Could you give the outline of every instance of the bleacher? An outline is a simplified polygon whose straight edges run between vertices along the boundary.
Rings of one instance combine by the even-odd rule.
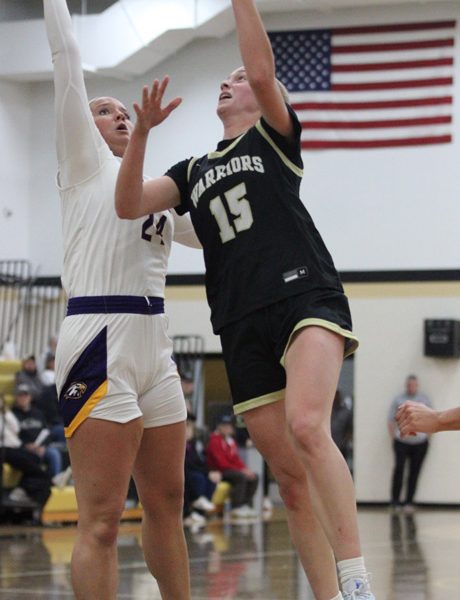
[[[0,394],[5,400],[6,406],[10,406],[14,400],[15,380],[15,373],[21,369],[21,360],[10,355],[21,357],[29,354],[42,355],[50,337],[56,335],[65,314],[66,301],[59,278],[39,277],[33,275],[30,263],[20,260],[0,261]],[[204,392],[202,380],[203,358],[204,354],[203,341],[199,336],[177,336],[173,339],[175,356],[179,367],[196,383],[191,401],[192,408],[197,415],[201,426],[204,420]],[[50,497],[43,511],[42,519],[44,523],[67,522],[77,522],[78,512],[74,486],[68,485],[61,489],[56,487],[52,488]],[[18,485],[22,474],[5,464],[3,468],[1,498],[7,497],[9,491]],[[219,514],[229,493],[229,484],[221,482],[216,489],[213,500]],[[141,506],[124,510],[123,519],[140,519],[142,514]],[[0,504],[0,512],[6,508]]]

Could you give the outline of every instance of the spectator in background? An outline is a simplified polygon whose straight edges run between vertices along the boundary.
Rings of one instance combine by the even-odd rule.
[[[48,353],[45,359],[44,368],[40,375],[40,379],[45,387],[50,385],[55,384],[55,355],[51,353]]]
[[[45,365],[45,369],[41,374],[41,379],[44,386],[41,394],[39,398],[34,399],[33,405],[43,412],[45,418],[46,426],[50,431],[50,442],[61,444],[63,451],[66,446],[64,427],[63,419],[59,411],[57,390],[55,382],[55,375],[54,366],[55,358],[53,354],[49,354],[46,359]]]
[[[224,414],[218,420],[216,429],[211,435],[206,450],[206,456],[209,469],[220,471],[223,480],[231,483],[231,491],[232,515],[238,518],[256,516],[257,512],[251,507],[253,498],[258,486],[258,475],[248,468],[241,458],[234,437],[233,416]]]
[[[51,484],[50,477],[40,466],[40,459],[36,453],[32,452],[25,447],[19,437],[20,429],[20,424],[13,412],[4,406],[4,399],[0,395],[0,443],[2,459],[13,468],[21,471],[22,475],[18,486],[9,493],[8,500],[22,507],[29,506],[33,509],[35,503],[34,519],[40,521],[42,509],[49,497]]]
[[[180,377],[181,387],[183,392],[187,410],[188,413],[194,413],[193,401],[194,385],[193,379],[188,375],[180,372]]]
[[[22,384],[26,384],[29,388],[29,390],[34,400],[38,399],[43,391],[44,385],[38,372],[35,356],[33,355],[29,355],[22,360],[22,369],[16,373],[15,377],[16,383],[16,387]]]
[[[270,474],[269,467],[266,461],[264,459],[263,464],[262,482],[263,484],[263,504],[264,518],[268,518],[273,513],[273,504],[270,495]],[[235,439],[239,448],[249,448],[254,446],[247,429],[242,415],[235,415]]]
[[[58,339],[57,335],[52,335],[48,340],[48,344],[46,348],[42,352],[38,358],[37,363],[38,371],[43,372],[47,368],[46,366],[49,356],[55,357]],[[54,364],[53,369],[54,371]]]
[[[72,474],[67,444],[65,434],[64,423],[59,408],[56,384],[54,382],[54,355],[50,355],[47,360],[48,369],[42,373],[42,377],[43,381],[53,382],[45,386],[40,397],[33,401],[32,406],[38,409],[42,412],[45,419],[45,426],[49,431],[49,438],[47,438],[48,452],[56,451],[60,453],[61,459],[61,470],[58,475],[54,475],[52,481],[55,486],[62,488],[66,486],[70,481]],[[44,377],[43,376],[48,370],[48,375]]]
[[[425,432],[408,437],[402,437],[397,422],[396,418],[399,407],[408,401],[431,407],[432,403],[427,396],[419,392],[418,379],[416,375],[409,375],[406,379],[406,389],[404,393],[397,396],[393,401],[390,408],[388,419],[389,432],[393,442],[395,461],[392,479],[391,500],[392,509],[404,508],[406,512],[411,513],[414,509],[413,503],[419,476],[429,445],[428,436]],[[401,502],[401,495],[403,484],[405,467],[407,462],[409,463],[409,470],[406,493],[403,502]]]
[[[217,470],[210,470],[207,465],[202,441],[197,437],[195,425],[196,418],[193,413],[188,413],[187,418],[187,437],[185,459],[185,484],[184,515],[188,517],[187,512],[190,513],[195,509],[207,513],[215,510],[215,506],[211,501],[216,485],[222,478],[221,473]]]
[[[337,390],[335,394],[332,410],[331,419],[331,434],[334,441],[349,465],[350,465],[351,453],[351,447],[353,432],[353,412],[345,402],[340,390]]]
[[[20,425],[19,438],[26,449],[36,454],[42,462],[46,464],[50,477],[53,477],[62,471],[62,459],[61,454],[58,449],[47,445],[50,441],[50,432],[46,425],[46,421],[43,412],[32,404],[32,392],[28,385],[23,383],[16,388],[15,399],[12,410]]]

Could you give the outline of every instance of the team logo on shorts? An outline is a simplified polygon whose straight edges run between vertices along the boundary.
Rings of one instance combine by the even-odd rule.
[[[73,382],[68,388],[64,395],[64,399],[69,400],[78,400],[82,398],[86,391],[87,387],[86,383],[80,382]]]

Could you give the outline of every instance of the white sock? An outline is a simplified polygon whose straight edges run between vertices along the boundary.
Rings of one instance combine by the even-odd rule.
[[[343,600],[343,597],[340,591],[339,594],[330,600]]]
[[[346,581],[352,579],[361,580],[365,580],[367,573],[364,562],[364,558],[362,556],[351,559],[343,560],[338,562],[337,565],[339,577],[340,582],[342,587]]]

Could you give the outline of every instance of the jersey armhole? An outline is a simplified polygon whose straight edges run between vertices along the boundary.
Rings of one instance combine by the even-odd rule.
[[[260,134],[269,144],[278,155],[284,164],[296,175],[301,178],[303,177],[303,169],[293,163],[286,155],[276,143],[269,134],[262,124],[260,119],[255,126],[257,130]]]
[[[189,183],[190,182],[191,172],[194,166],[198,159],[196,157],[192,157],[190,161],[189,162],[187,170],[187,183]]]

